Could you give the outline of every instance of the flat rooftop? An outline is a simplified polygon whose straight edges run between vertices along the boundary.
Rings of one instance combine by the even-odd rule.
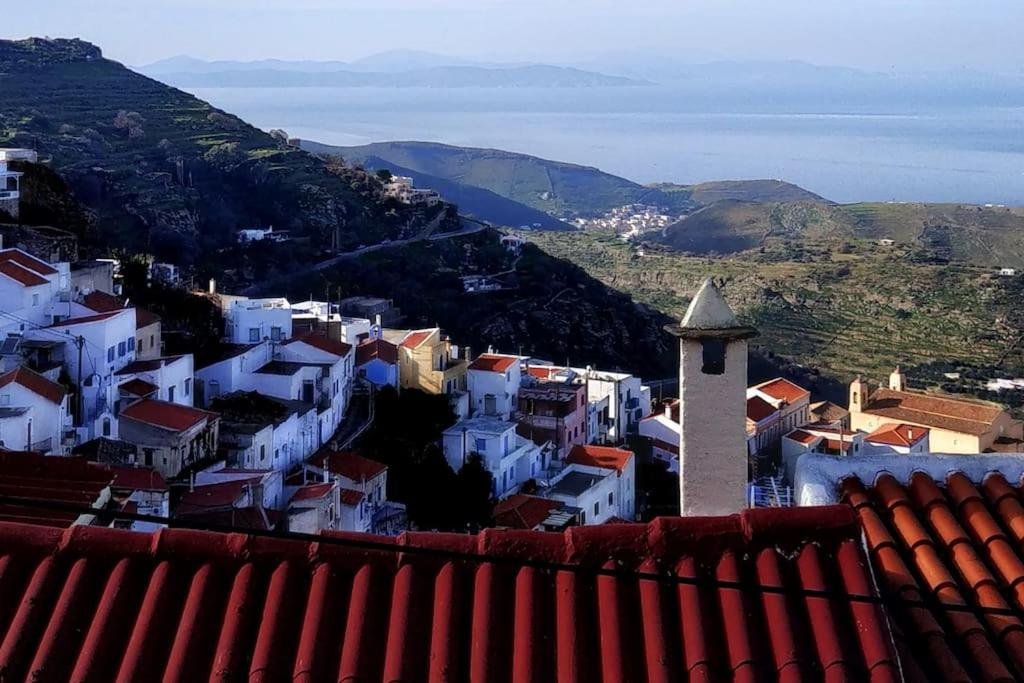
[[[458,433],[463,430],[481,433],[496,434],[500,434],[516,427],[515,423],[504,420],[498,417],[488,416],[480,416],[466,419],[465,419],[448,428],[444,433]]]
[[[591,474],[574,470],[565,475],[554,485],[547,490],[548,495],[562,495],[570,497],[577,497],[597,484],[608,475]]]

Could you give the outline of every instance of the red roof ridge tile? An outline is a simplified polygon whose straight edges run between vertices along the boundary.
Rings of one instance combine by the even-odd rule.
[[[51,265],[40,259],[22,250],[15,247],[12,247],[0,250],[0,262],[13,262],[24,268],[31,270],[41,275],[54,275],[58,274],[58,270],[54,269]]]
[[[486,353],[479,356],[469,365],[468,369],[478,371],[502,373],[506,372],[518,359],[518,357],[509,355],[500,354]]]
[[[6,386],[12,383],[16,383],[52,403],[59,405],[67,394],[67,390],[61,385],[53,381],[25,366],[20,366],[0,376],[0,387]]]

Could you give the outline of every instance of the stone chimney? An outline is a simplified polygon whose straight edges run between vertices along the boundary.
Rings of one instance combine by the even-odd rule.
[[[889,377],[889,389],[893,391],[906,391],[906,377],[899,366],[896,367]]]
[[[210,278],[208,285],[208,293],[214,296],[217,292],[217,286],[215,278]]]
[[[710,278],[702,284],[679,325],[670,325],[666,329],[680,340],[679,410],[680,436],[680,503],[682,516],[724,515],[738,512],[747,506],[747,454],[746,431],[747,340],[757,334],[755,329],[742,326]]]

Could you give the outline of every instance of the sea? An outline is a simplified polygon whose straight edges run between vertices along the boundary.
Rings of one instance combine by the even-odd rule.
[[[654,85],[644,87],[578,88],[195,88],[194,94],[262,128],[282,128],[292,136],[335,145],[358,145],[372,142],[412,140],[501,149],[594,167],[641,183],[668,182],[687,184],[713,180],[770,178],[789,181],[838,202],[881,201],[913,201],[1024,205],[1024,103],[994,97],[990,102],[968,97],[866,98],[854,93],[816,97],[807,93],[754,95],[725,91],[695,93],[683,87]]]

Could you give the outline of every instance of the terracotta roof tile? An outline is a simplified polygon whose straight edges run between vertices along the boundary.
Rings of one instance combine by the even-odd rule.
[[[434,329],[422,330],[410,332],[404,339],[401,344],[402,347],[413,349],[417,348],[432,335],[436,328]]]
[[[153,491],[169,491],[168,485],[160,473],[151,467],[111,466],[113,477],[113,488]]]
[[[186,406],[147,398],[139,400],[123,409],[120,415],[121,419],[130,419],[174,431],[184,431],[204,420],[217,416],[215,413]]]
[[[118,386],[119,390],[141,398],[149,396],[159,390],[158,386],[149,382],[135,378],[122,383]]]
[[[91,507],[99,503],[105,490],[114,478],[109,467],[88,462],[84,458],[47,456],[35,453],[6,451],[0,451],[0,495],[30,498],[45,502],[66,503]],[[53,511],[6,504],[0,504],[0,520],[66,527],[76,522],[80,515],[73,512]],[[0,630],[3,626],[3,605],[0,605]],[[0,565],[2,565],[4,552],[0,548]]]
[[[777,409],[772,405],[758,396],[752,396],[746,400],[746,417],[756,423],[765,419],[776,413]]]
[[[330,493],[335,487],[335,483],[322,483],[318,484],[312,484],[299,487],[293,495],[290,501],[292,503],[322,498]]]
[[[563,502],[522,494],[515,494],[500,501],[495,505],[493,513],[495,524],[500,527],[529,530],[535,529],[545,521],[553,510],[559,509],[564,506]]]
[[[364,457],[352,452],[341,452],[322,449],[309,460],[310,464],[321,469],[325,469],[357,482],[371,479],[386,471],[387,466],[379,462]]]
[[[284,343],[287,345],[300,342],[336,356],[343,357],[347,356],[353,348],[350,344],[337,340],[331,339],[324,334],[319,332],[311,332],[288,340]]]
[[[866,441],[901,447],[910,447],[918,443],[928,436],[930,429],[904,424],[888,423],[883,425],[865,437]]]
[[[821,437],[814,435],[802,430],[795,430],[785,435],[785,438],[807,445],[814,442]]]
[[[175,510],[175,515],[189,515],[221,508],[234,507],[247,493],[254,486],[260,483],[261,477],[231,480],[202,485],[196,485],[193,489],[183,493]]]
[[[480,356],[469,365],[469,369],[473,370],[502,373],[506,371],[516,362],[517,358],[513,356],[507,356],[491,354],[484,354]]]
[[[95,290],[83,297],[82,303],[85,307],[98,313],[115,311],[124,308],[124,301],[115,295],[99,290]]]
[[[877,388],[870,396],[863,410],[864,412],[910,423],[969,434],[981,435],[990,430],[993,422],[1004,410],[999,406],[983,402],[949,398],[910,392],[893,391],[885,388]]]
[[[47,326],[49,328],[58,328],[101,321],[109,319],[129,309],[119,309],[119,310],[67,319],[61,321]]]
[[[63,386],[54,382],[24,366],[20,366],[0,376],[0,388],[15,383],[44,398],[52,403],[59,405],[63,400],[67,392]]]
[[[378,339],[374,340],[367,340],[357,346],[356,353],[356,366],[361,366],[375,359],[379,359],[386,363],[394,365],[398,363],[398,351],[396,346],[383,339]]]
[[[0,262],[13,262],[23,267],[42,275],[57,275],[58,271],[45,262],[25,252],[15,248],[0,250]]]
[[[319,542],[171,529],[149,534],[89,526],[63,531],[0,523],[0,561],[7,557],[20,571],[5,574],[0,615],[5,632],[0,663],[8,679],[99,680],[439,680],[519,681],[541,679],[590,681],[767,680],[898,680],[899,674],[886,625],[876,604],[835,599],[787,597],[756,591],[756,587],[816,587],[842,594],[875,595],[859,546],[859,530],[848,507],[837,506],[812,510],[750,511],[727,518],[660,519],[648,525],[621,524],[573,528],[563,533],[487,529],[478,536],[408,532],[394,539],[333,532]],[[636,570],[691,578],[737,580],[737,587],[717,587],[706,583],[665,585],[635,577]],[[341,547],[331,540],[376,541],[376,549]],[[482,560],[444,560],[437,552],[474,553]],[[558,562],[567,568],[552,573],[525,562]],[[598,567],[624,573],[617,576],[593,576]]]
[[[364,500],[365,494],[361,491],[345,488],[344,487],[340,489],[340,498],[341,504],[348,506],[356,506]]]
[[[628,450],[612,447],[589,445],[577,445],[572,448],[566,459],[566,463],[613,469],[622,472],[634,454]]]
[[[18,282],[22,285],[28,287],[32,286],[45,285],[48,281],[34,272],[21,266],[16,263],[8,261],[0,261],[0,273]]]
[[[810,392],[790,381],[784,378],[779,378],[756,385],[754,388],[767,395],[777,400],[782,400],[791,404],[809,396]]]
[[[160,316],[144,308],[135,307],[136,315],[136,329],[141,329],[161,321]]]
[[[842,483],[845,500],[857,510],[864,528],[870,557],[885,594],[921,605],[889,601],[907,651],[929,680],[1019,680],[1024,677],[1024,623],[1018,615],[1024,607],[1024,562],[1019,541],[1002,530],[1013,524],[1024,533],[1024,520],[1016,517],[1024,512],[1017,492],[999,475],[990,475],[980,490],[961,473],[952,473],[944,487],[923,472],[915,472],[906,486],[890,474],[882,474],[870,488],[853,477]],[[989,608],[1003,613],[977,613],[967,610],[950,611],[943,606]]]

